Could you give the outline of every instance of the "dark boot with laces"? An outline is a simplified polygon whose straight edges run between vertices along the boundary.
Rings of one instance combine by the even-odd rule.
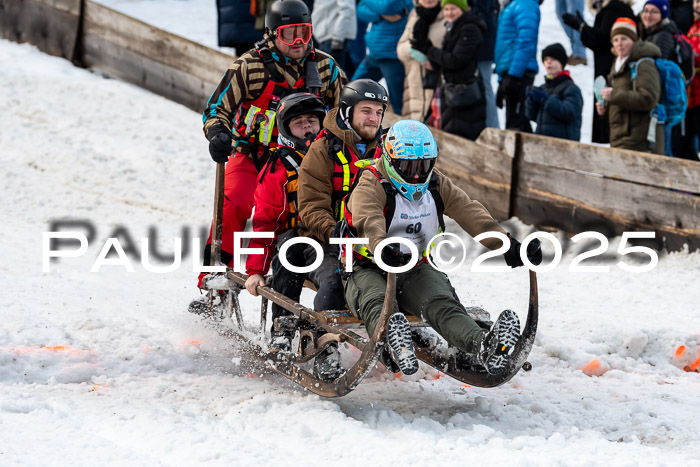
[[[520,322],[517,314],[511,310],[504,310],[499,316],[489,332],[485,336],[482,342],[480,351],[477,356],[478,361],[486,370],[489,374],[498,375],[503,373],[507,370],[509,362],[509,358],[520,336]]]
[[[343,375],[345,371],[340,360],[338,345],[336,343],[329,345],[329,346],[315,358],[313,366],[313,374],[315,377],[327,382],[331,382],[337,379]]]
[[[406,317],[401,313],[394,313],[388,320],[386,336],[387,336],[387,345],[391,358],[398,366],[403,374],[410,375],[416,373],[419,367],[418,360],[415,353],[412,340],[410,325]]]

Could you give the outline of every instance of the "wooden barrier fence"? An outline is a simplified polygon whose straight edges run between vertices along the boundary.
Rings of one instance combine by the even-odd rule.
[[[543,228],[556,228],[574,234],[590,229],[614,236],[626,230],[656,231],[658,246],[677,251],[686,243],[691,251],[700,248],[700,163],[630,151],[607,148],[510,131],[486,129],[475,143],[435,129],[434,133],[440,150],[438,166],[472,197],[481,201],[498,220],[517,216],[524,222]],[[159,29],[89,0],[0,0],[0,36],[13,41],[32,43],[47,53],[65,58],[80,66],[92,68],[149,90],[200,112],[234,57]],[[389,112],[385,118],[385,126],[392,124],[400,118]]]

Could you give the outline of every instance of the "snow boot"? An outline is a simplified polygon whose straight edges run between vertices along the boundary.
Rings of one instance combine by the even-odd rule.
[[[489,374],[499,375],[506,371],[509,363],[509,356],[512,352],[520,336],[520,322],[517,314],[511,310],[504,310],[499,316],[489,332],[484,336],[478,356],[479,363],[484,367]]]
[[[271,330],[271,338],[268,344],[268,351],[273,353],[280,352],[290,352],[294,333],[290,331],[285,331]]]
[[[388,320],[386,336],[387,336],[387,344],[391,358],[399,367],[402,373],[409,375],[416,373],[419,367],[417,358],[413,346],[410,325],[406,317],[401,313],[394,313]]]
[[[337,343],[329,345],[329,346],[315,358],[313,366],[313,375],[318,378],[326,382],[331,382],[337,379],[345,373],[345,369],[343,367],[341,362]]]
[[[199,315],[207,316],[215,313],[220,313],[223,309],[227,296],[227,292],[223,291],[218,291],[214,297],[213,301],[210,305],[209,294],[210,292],[191,301],[188,307],[188,312]]]

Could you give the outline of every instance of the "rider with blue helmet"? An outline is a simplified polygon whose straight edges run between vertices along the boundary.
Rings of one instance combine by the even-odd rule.
[[[433,168],[437,158],[437,144],[429,128],[418,121],[404,120],[392,125],[384,142],[382,159],[362,172],[348,199],[344,216],[352,232],[358,237],[370,239],[367,246],[354,250],[353,271],[346,280],[345,297],[350,310],[358,318],[364,320],[368,333],[372,335],[382,309],[386,287],[386,277],[373,256],[378,243],[386,238],[401,237],[413,242],[423,254],[414,268],[397,275],[396,294],[399,312],[390,317],[387,329],[387,352],[395,367],[407,375],[418,371],[418,363],[413,347],[409,323],[403,313],[409,313],[424,320],[452,346],[457,348],[458,362],[479,367],[492,374],[499,374],[507,369],[509,356],[520,335],[520,326],[517,314],[510,310],[503,311],[489,331],[485,331],[459,301],[446,275],[427,263],[431,239],[444,229],[443,214],[450,217],[472,236],[491,231],[506,233],[478,201],[473,200],[447,177]],[[408,264],[410,257],[397,244],[390,244],[381,250],[381,259],[386,265],[394,267]],[[513,239],[505,261],[512,267],[522,265],[519,255],[520,244]],[[493,250],[501,247],[501,240],[490,238],[483,240],[484,246]],[[541,262],[541,251],[533,249],[527,256],[534,265]]]
[[[429,182],[437,157],[438,151],[437,144],[431,132],[426,125],[414,120],[404,120],[398,122],[391,127],[386,136],[383,147],[383,164],[390,181],[400,193],[410,201],[419,201],[428,189]]]

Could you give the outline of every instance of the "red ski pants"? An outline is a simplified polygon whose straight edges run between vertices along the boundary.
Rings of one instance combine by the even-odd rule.
[[[222,243],[221,252],[222,262],[232,267],[233,243],[234,232],[244,231],[247,220],[251,217],[254,202],[254,194],[257,184],[257,171],[253,160],[240,152],[235,152],[226,164],[222,228]],[[205,265],[209,265],[211,254],[212,230],[211,228],[203,256]],[[202,286],[201,282],[203,277],[209,273],[200,273],[198,279],[198,287]]]

